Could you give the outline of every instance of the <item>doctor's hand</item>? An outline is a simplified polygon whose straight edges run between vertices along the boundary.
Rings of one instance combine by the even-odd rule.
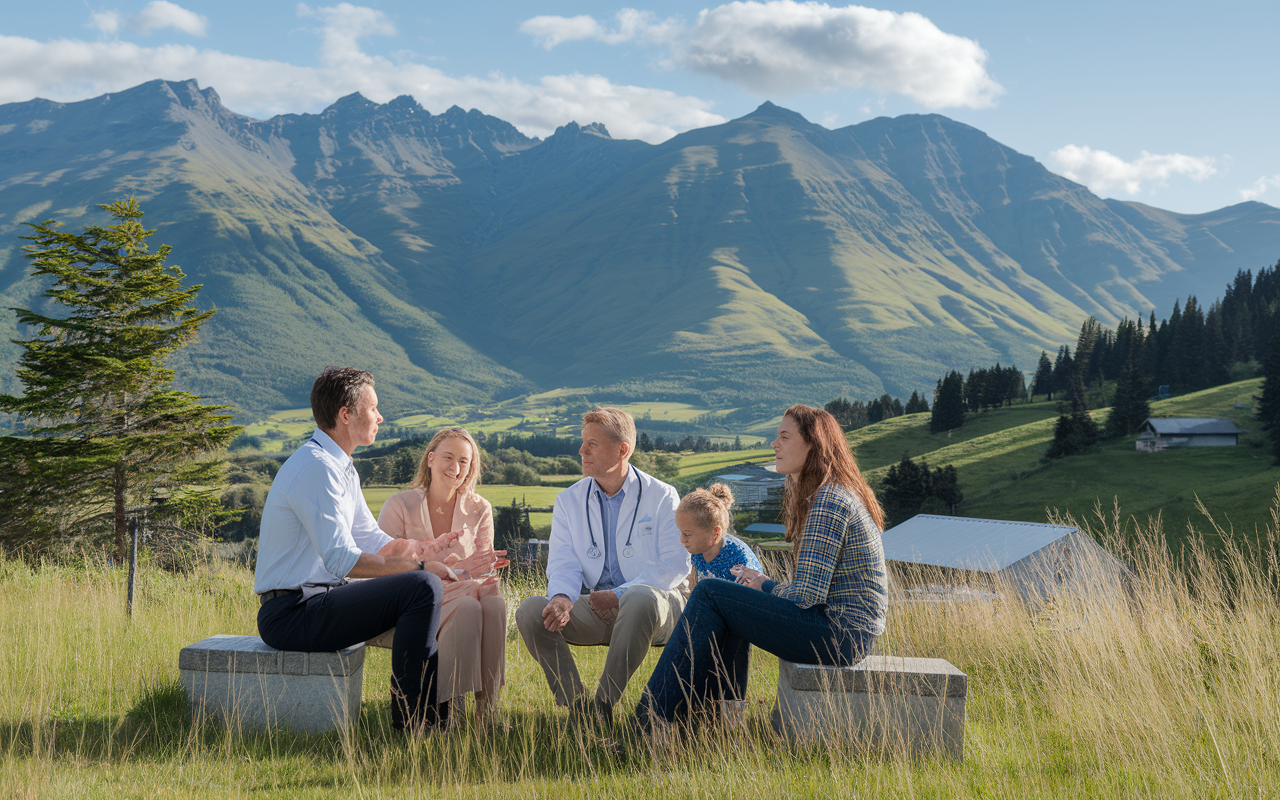
[[[736,582],[740,584],[748,586],[754,589],[761,590],[764,582],[768,580],[768,576],[760,572],[743,565],[734,565],[730,570],[732,574],[736,576]]]
[[[565,595],[559,594],[549,600],[542,613],[545,629],[552,633],[559,632],[567,625],[574,602]]]
[[[601,591],[593,591],[588,598],[589,605],[595,614],[607,623],[613,623],[617,618],[619,603],[617,595],[611,589]]]

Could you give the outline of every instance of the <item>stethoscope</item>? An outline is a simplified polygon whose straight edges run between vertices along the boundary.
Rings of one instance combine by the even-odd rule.
[[[643,492],[643,481],[638,479],[636,503],[633,513],[632,520],[622,554],[626,558],[632,558],[634,554],[631,542]],[[591,544],[585,554],[591,559],[599,559],[603,554],[596,542],[590,517],[590,501],[593,491],[588,491],[586,495],[585,510]],[[630,466],[628,470],[635,470],[634,466]],[[601,512],[603,517],[603,508]]]

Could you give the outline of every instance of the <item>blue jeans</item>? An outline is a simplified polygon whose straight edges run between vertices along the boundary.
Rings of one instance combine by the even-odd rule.
[[[724,580],[702,580],[696,585],[647,685],[636,712],[641,724],[647,724],[651,717],[672,722],[712,700],[744,698],[751,643],[768,652],[793,663],[850,666],[862,660],[877,636],[864,631],[849,631],[832,625],[820,608],[802,608],[790,600]]]

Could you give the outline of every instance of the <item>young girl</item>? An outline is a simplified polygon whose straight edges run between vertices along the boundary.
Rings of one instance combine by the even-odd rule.
[[[709,489],[697,488],[681,500],[675,515],[676,524],[681,533],[681,542],[692,555],[693,571],[693,583],[708,578],[716,578],[733,581],[737,578],[730,570],[735,566],[745,566],[757,571],[763,571],[760,561],[745,543],[728,532],[731,524],[730,509],[734,501],[731,491],[725,484],[715,483]]]

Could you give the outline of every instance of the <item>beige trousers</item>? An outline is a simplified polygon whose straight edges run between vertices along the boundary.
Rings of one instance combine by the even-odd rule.
[[[479,599],[469,594],[447,598],[442,606],[438,637],[438,701],[461,700],[469,692],[477,693],[477,703],[495,704],[505,679],[506,605],[502,595],[483,595]],[[395,631],[393,629],[372,640],[368,644],[389,648]]]
[[[607,623],[591,611],[586,594],[579,597],[572,608],[569,621],[562,631],[553,633],[546,630],[542,616],[543,610],[549,601],[545,596],[531,597],[522,603],[516,614],[517,627],[528,650],[543,670],[558,705],[567,705],[586,692],[568,645],[587,646],[609,645],[595,698],[611,707],[617,703],[630,679],[653,645],[665,644],[683,610],[685,599],[679,591],[666,591],[643,585],[627,588],[620,599],[618,615],[613,623]]]

